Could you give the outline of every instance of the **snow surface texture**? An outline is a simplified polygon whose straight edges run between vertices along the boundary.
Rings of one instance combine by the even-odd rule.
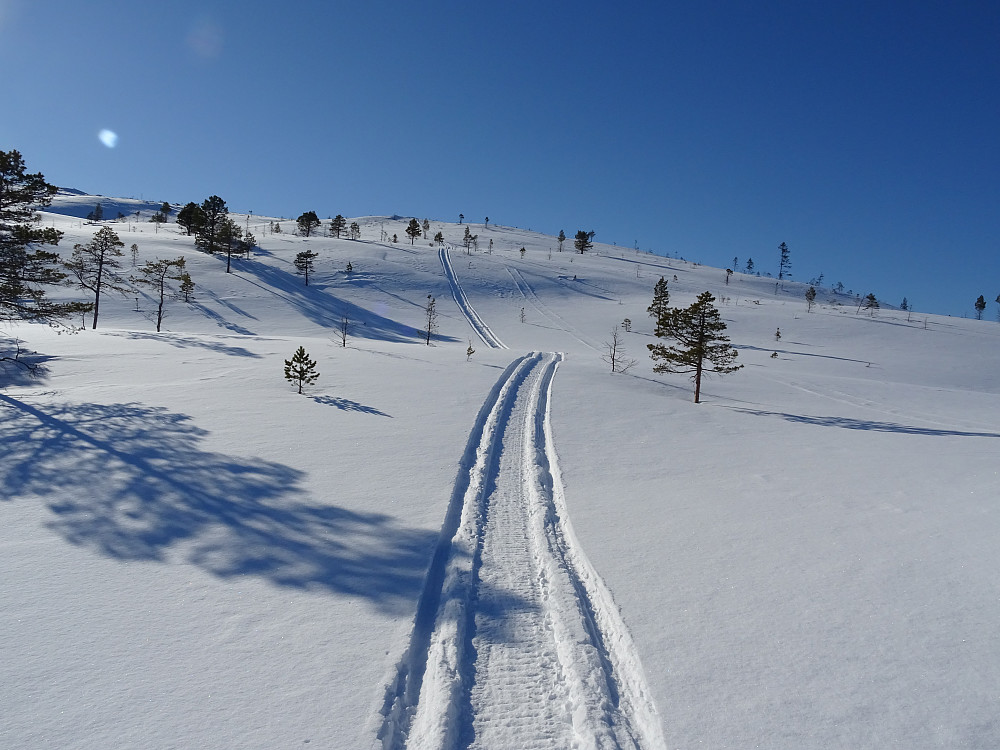
[[[400,748],[400,743],[461,747],[601,746],[692,748],[991,748],[999,746],[1000,620],[998,323],[883,310],[859,314],[856,296],[823,291],[807,313],[803,286],[725,271],[599,244],[593,254],[558,253],[554,238],[514,227],[476,228],[493,253],[450,254],[447,272],[437,246],[379,243],[380,231],[402,235],[409,217],[360,217],[362,241],[317,237],[268,232],[270,217],[232,216],[256,234],[262,248],[226,275],[224,259],[203,255],[176,225],[113,224],[139,261],[184,256],[197,287],[191,304],[170,300],[162,334],[155,333],[147,294],[102,299],[100,328],[69,335],[35,324],[8,327],[40,367],[35,379],[4,365],[0,395],[0,747]],[[705,289],[715,294],[744,370],[705,382],[699,406],[685,377],[653,375],[644,345],[655,341],[646,309],[659,276],[667,278],[673,305],[688,305]],[[319,364],[320,380],[301,397],[282,377],[282,363],[301,344]],[[41,221],[64,231],[63,255],[99,230],[57,205]],[[640,365],[622,377],[600,359],[613,326],[632,325],[621,341]],[[484,346],[466,363],[470,308],[508,350]],[[423,344],[426,295],[439,299],[440,328],[430,347]],[[320,253],[308,288],[294,271],[294,255],[307,247]],[[464,226],[432,221],[449,243],[459,243]],[[97,196],[76,195],[72,212],[94,205]],[[349,320],[347,348],[336,333]]]
[[[399,680],[387,698],[382,738],[385,748],[444,749],[456,747],[487,748],[660,748],[665,747],[633,644],[607,593],[575,541],[566,514],[552,440],[548,406],[552,378],[561,356],[532,355],[518,359],[506,370],[481,411],[465,460],[473,466],[461,470],[453,501],[461,499],[459,528],[442,536],[449,548],[430,572],[426,608],[421,608]]]

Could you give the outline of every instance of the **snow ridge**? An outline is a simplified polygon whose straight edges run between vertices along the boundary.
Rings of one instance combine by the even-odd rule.
[[[536,353],[514,361],[491,392],[473,429],[453,498],[462,495],[461,517],[453,534],[448,520],[428,578],[428,589],[440,592],[420,603],[405,667],[400,667],[401,680],[387,693],[381,737],[383,750],[448,750],[488,748],[582,748],[596,750],[660,750],[665,746],[635,648],[608,592],[580,549],[569,525],[552,436],[549,407],[552,381],[563,355]]]
[[[451,263],[450,256],[450,246],[439,249],[439,258],[456,303],[467,319],[470,325],[485,344],[491,348],[502,349],[508,348],[492,331],[470,304],[458,280]]]

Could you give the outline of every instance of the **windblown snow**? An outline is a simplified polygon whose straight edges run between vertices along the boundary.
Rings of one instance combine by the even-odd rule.
[[[554,237],[512,227],[476,225],[481,251],[462,247],[462,225],[431,221],[446,243],[380,241],[403,232],[409,217],[360,217],[361,240],[296,236],[291,219],[232,215],[261,245],[225,274],[225,258],[206,256],[174,222],[155,227],[145,214],[163,204],[70,193],[63,193],[41,221],[63,231],[62,254],[100,228],[81,219],[99,199],[125,245],[124,272],[150,259],[185,257],[196,288],[191,302],[171,299],[161,334],[150,320],[154,300],[144,292],[102,298],[99,326],[71,333],[27,323],[7,326],[2,346],[39,366],[34,378],[9,361],[0,372],[0,603],[0,747],[380,748],[385,750],[984,747],[998,747],[1000,499],[1000,385],[995,376],[1000,324],[896,310],[859,311],[857,295],[823,289],[808,312],[802,284],[746,275],[598,243],[590,255],[559,251]],[[685,376],[653,375],[645,345],[656,341],[647,307],[662,275],[677,306],[711,290],[745,369],[704,383],[699,406]],[[282,364],[301,344],[318,363],[320,379],[301,396],[282,378]],[[636,368],[614,376],[601,357],[616,325]],[[294,271],[294,256],[307,248],[319,253],[308,287]],[[440,328],[424,345],[427,295],[437,299]]]

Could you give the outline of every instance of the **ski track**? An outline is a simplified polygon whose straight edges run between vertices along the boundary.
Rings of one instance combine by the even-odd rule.
[[[569,750],[664,750],[665,742],[636,651],[611,595],[583,553],[569,523],[552,436],[549,405],[552,381],[563,355],[533,353],[514,360],[501,377],[482,406],[462,460],[438,548],[431,563],[408,648],[386,693],[380,737],[382,750]]]
[[[577,334],[574,328],[556,313],[548,308],[537,296],[520,271],[509,266],[504,266],[514,281],[515,287],[524,299],[529,302],[544,316],[560,328],[571,335],[579,342],[596,351],[600,351],[599,347]]]
[[[492,331],[470,304],[458,280],[451,263],[450,256],[450,246],[439,249],[439,258],[453,295],[454,300],[467,319],[470,325],[483,342],[491,348],[504,349],[508,348]]]

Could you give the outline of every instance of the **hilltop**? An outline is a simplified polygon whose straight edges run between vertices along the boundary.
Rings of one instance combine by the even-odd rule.
[[[446,244],[406,240],[407,216],[358,217],[360,240],[294,236],[294,221],[233,213],[260,247],[225,274],[225,259],[203,254],[175,223],[107,222],[143,260],[184,256],[196,287],[193,302],[172,301],[161,334],[149,319],[152,299],[143,293],[103,299],[99,328],[71,334],[37,325],[13,325],[6,333],[37,353],[40,378],[7,370],[0,394],[4,476],[0,627],[10,645],[1,667],[2,736],[9,746],[112,747],[402,747],[398,728],[415,715],[411,736],[474,748],[469,731],[523,748],[522,730],[490,723],[502,714],[493,687],[455,698],[434,666],[450,647],[427,592],[464,605],[461,581],[475,580],[476,635],[501,648],[489,617],[586,604],[583,631],[571,616],[537,674],[566,674],[593,657],[578,685],[609,679],[600,701],[568,678],[538,690],[569,690],[577,741],[641,747],[988,747],[1000,742],[995,715],[998,531],[996,461],[1000,388],[994,374],[1000,324],[891,310],[859,314],[857,297],[821,288],[815,309],[807,311],[804,285],[718,269],[599,243],[585,256],[539,232],[476,223],[479,251],[465,251],[462,225],[430,220]],[[653,375],[645,345],[656,340],[646,308],[659,277],[667,279],[673,305],[688,305],[704,290],[714,294],[744,370],[705,382],[698,406],[686,377]],[[540,604],[502,575],[505,556],[494,551],[512,537],[560,547],[563,558],[538,576],[573,574]],[[529,484],[547,511],[528,512],[524,534],[478,528],[468,499],[478,483],[510,492]],[[105,198],[63,192],[41,221],[64,231],[63,256],[100,229],[77,212]],[[301,344],[318,363],[321,378],[301,396],[282,378],[282,364]],[[638,364],[627,375],[611,374],[601,358],[613,328],[629,318],[625,347]],[[456,712],[454,721],[403,696],[408,673],[427,667],[425,696]],[[319,254],[308,287],[294,269],[295,254],[307,248]],[[430,347],[423,344],[428,294],[437,301],[439,328]],[[457,649],[459,671],[468,682],[487,657]],[[158,210],[162,203],[105,199],[124,214]],[[537,735],[539,746],[559,747],[560,737]],[[454,552],[474,548],[469,570]],[[348,319],[347,347],[337,332]]]

